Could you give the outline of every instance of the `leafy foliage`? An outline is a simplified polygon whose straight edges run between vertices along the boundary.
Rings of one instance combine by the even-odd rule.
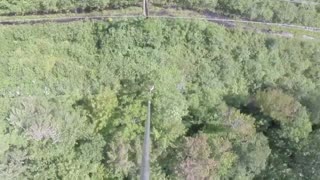
[[[264,114],[269,116],[279,123],[283,131],[281,136],[286,137],[292,140],[297,141],[301,139],[306,138],[312,129],[306,109],[298,102],[292,97],[285,94],[280,91],[276,90],[267,90],[269,91],[258,92],[256,99],[257,104],[260,106],[261,110]]]
[[[8,0],[0,1],[0,14],[21,14],[40,13],[65,12],[75,11],[76,12],[82,12],[85,10],[101,10],[112,7],[115,8],[119,8],[137,4],[140,1],[136,0],[125,0],[127,1],[121,0],[71,0],[73,1],[65,0],[45,0],[47,1],[39,0],[15,1]]]
[[[17,103],[11,112],[8,121],[10,131],[5,132],[4,136],[12,136],[16,131],[16,136],[20,137],[23,143],[17,144],[13,142],[9,142],[9,148],[3,151],[1,164],[4,174],[0,174],[5,178],[20,178],[24,177],[35,178],[60,178],[58,177],[69,178],[90,177],[92,173],[98,173],[100,166],[100,162],[103,158],[102,153],[102,149],[105,144],[101,136],[94,134],[92,126],[85,120],[87,119],[83,117],[74,110],[59,108],[56,103],[51,103],[45,100],[41,101],[37,99],[24,99],[21,103]]]
[[[300,152],[307,151],[309,146],[313,158],[317,148],[309,145],[317,141],[312,128],[317,129],[317,90],[320,84],[318,73],[318,55],[319,42],[276,38],[270,35],[257,34],[235,30],[228,30],[211,23],[162,20],[136,20],[106,22],[80,22],[65,24],[26,25],[0,28],[0,139],[0,179],[26,179],[30,178],[43,179],[137,179],[142,155],[141,147],[146,116],[146,104],[148,99],[152,99],[152,134],[151,169],[153,178],[158,179],[179,178],[252,179],[262,177],[296,178],[300,175],[293,171],[304,163]],[[155,84],[155,90],[150,95],[149,88]]]
[[[217,165],[216,161],[214,159],[210,158],[211,151],[210,147],[207,142],[208,137],[204,136],[196,136],[198,137],[190,138],[186,138],[183,143],[184,144],[179,147],[181,148],[178,159],[179,159],[179,163],[175,169],[177,176],[183,179],[191,180],[192,179],[200,179],[213,178],[215,174],[215,170]]]

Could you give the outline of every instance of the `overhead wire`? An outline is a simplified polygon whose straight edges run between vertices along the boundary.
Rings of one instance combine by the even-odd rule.
[[[148,102],[147,115],[147,119],[145,123],[145,132],[144,137],[143,150],[141,166],[140,179],[143,180],[149,180],[150,176],[150,155],[151,141],[150,137],[151,111],[151,99],[149,99]]]

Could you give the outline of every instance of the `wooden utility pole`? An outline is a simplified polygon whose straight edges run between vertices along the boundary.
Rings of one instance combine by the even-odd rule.
[[[149,15],[148,2],[148,0],[143,0],[143,13],[145,17],[148,17]]]

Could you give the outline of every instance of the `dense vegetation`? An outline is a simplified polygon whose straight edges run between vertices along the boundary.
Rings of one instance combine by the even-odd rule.
[[[123,8],[129,6],[137,5],[141,1],[137,0],[26,0],[22,1],[2,0],[0,3],[0,14],[19,14],[42,13],[66,12],[74,11],[72,12],[83,12],[84,10],[88,11],[97,10],[102,10],[108,8]]]
[[[222,13],[226,15],[261,21],[262,21],[297,24],[303,25],[320,27],[320,0],[313,0],[312,2],[304,1],[304,3],[297,3],[274,0],[163,0],[154,0],[149,2],[159,6],[168,5],[174,5],[183,8],[206,10]],[[131,6],[141,5],[143,0],[71,0],[73,1],[65,0],[25,0],[21,1],[17,0],[2,0],[0,3],[0,14],[16,14],[21,15],[25,14],[40,13],[70,12],[79,12],[97,10],[120,8]],[[319,4],[313,3],[318,2]]]
[[[138,20],[93,23],[89,22],[81,22],[66,24],[29,25],[0,28],[0,147],[0,179],[136,179],[139,171],[145,119],[149,85],[154,84],[156,88],[152,97],[152,179],[259,179],[263,178],[288,179],[316,179],[319,175],[319,113],[320,59],[319,42],[290,39],[281,39],[270,36],[237,30],[229,30],[205,22]]]
[[[226,15],[239,17],[253,20],[262,21],[282,23],[297,24],[301,25],[314,26],[320,27],[320,1],[318,1],[319,4],[312,3],[318,0],[314,0],[308,4],[308,1],[302,1],[305,3],[297,3],[275,0],[177,0],[179,6],[189,8],[203,9],[207,9],[216,12],[221,12]]]

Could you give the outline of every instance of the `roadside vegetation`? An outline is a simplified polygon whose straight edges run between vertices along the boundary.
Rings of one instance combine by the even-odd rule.
[[[163,0],[154,0],[149,3],[161,7],[168,7],[184,8],[196,10],[207,10],[232,17],[240,18],[258,21],[260,21],[293,24],[320,27],[320,2],[315,0],[313,1],[303,1],[303,3],[296,2],[289,2],[285,0],[280,1],[276,0]],[[26,0],[22,1],[2,0],[0,3],[0,15],[16,15],[37,14],[60,13],[70,13],[68,12],[79,13],[124,8],[132,6],[141,6],[143,0],[75,0],[71,1],[65,0]]]

